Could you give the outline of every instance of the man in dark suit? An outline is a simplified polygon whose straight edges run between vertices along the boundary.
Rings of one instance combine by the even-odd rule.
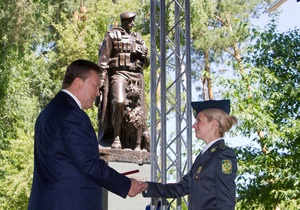
[[[139,182],[134,179],[130,179],[111,168],[101,159],[98,150],[97,138],[94,129],[88,116],[83,110],[87,109],[92,107],[95,99],[99,94],[100,77],[99,77],[100,69],[98,65],[89,61],[83,60],[76,60],[69,65],[65,74],[61,91],[57,94],[43,110],[36,121],[34,143],[34,172],[32,188],[28,209],[35,210],[102,210],[102,187],[124,198],[128,195],[131,197],[139,193],[138,188]]]

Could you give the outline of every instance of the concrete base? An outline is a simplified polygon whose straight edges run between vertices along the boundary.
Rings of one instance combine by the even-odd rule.
[[[131,210],[142,210],[146,209],[146,206],[150,204],[151,200],[150,198],[145,198],[140,194],[135,197],[132,198],[128,196],[124,199],[115,194],[110,192],[105,189],[103,189],[104,198],[103,199],[103,209],[106,210],[118,210],[122,209]],[[150,164],[139,165],[134,163],[108,162],[108,165],[113,168],[117,171],[121,173],[125,173],[126,172],[135,170],[139,170],[139,172],[134,174],[132,174],[126,175],[130,178],[134,178],[140,181],[149,181],[150,179],[150,175],[151,169]]]
[[[100,158],[106,161],[107,162],[116,162],[133,163],[141,165],[146,164],[150,164],[150,153],[145,150],[140,150],[122,149],[118,149],[104,148],[99,145],[99,148]]]

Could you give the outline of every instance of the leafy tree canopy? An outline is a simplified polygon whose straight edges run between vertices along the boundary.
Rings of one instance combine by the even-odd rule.
[[[234,110],[241,120],[241,125],[237,128],[241,135],[249,137],[258,136],[253,139],[253,144],[259,146],[251,146],[236,148],[239,155],[239,166],[240,175],[238,178],[238,193],[241,209],[255,209],[259,207],[265,209],[274,209],[277,207],[284,207],[290,209],[298,209],[300,200],[299,182],[300,152],[299,154],[300,136],[299,128],[300,122],[299,118],[300,110],[300,89],[299,85],[300,73],[300,30],[296,28],[285,33],[279,33],[276,29],[276,22],[275,20],[270,23],[265,31],[261,32],[257,30],[253,30],[253,39],[254,43],[248,47],[248,55],[243,58],[243,62],[247,65],[240,77],[229,81],[230,92],[228,93],[228,97],[232,98],[235,102]]]

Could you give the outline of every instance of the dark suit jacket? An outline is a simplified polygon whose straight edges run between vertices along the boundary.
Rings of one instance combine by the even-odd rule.
[[[89,118],[85,112],[81,110],[72,97],[64,92],[60,91],[45,108],[38,117],[35,127],[34,150],[34,174],[32,188],[28,209],[33,210],[102,210],[102,187],[125,198],[130,188],[131,180],[108,166],[104,161],[100,159],[96,134]]]
[[[188,195],[190,196],[189,210],[233,210],[235,207],[235,198],[236,186],[235,181],[237,170],[237,163],[236,156],[233,150],[224,146],[224,140],[220,140],[215,143],[207,150],[202,155],[198,155],[189,173],[184,176],[180,182],[173,184],[165,184],[150,182],[147,192],[143,193],[143,196],[147,197],[176,198]]]

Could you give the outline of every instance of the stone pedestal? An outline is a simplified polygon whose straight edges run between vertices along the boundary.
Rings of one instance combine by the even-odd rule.
[[[146,164],[150,164],[150,153],[145,150],[141,150],[137,151],[129,149],[115,149],[105,148],[99,147],[100,158],[106,161],[107,162],[122,162],[133,163],[141,165]]]
[[[151,174],[150,159],[150,154],[145,150],[141,151],[137,151],[122,149],[117,149],[103,148],[99,147],[100,157],[107,162],[109,166],[113,168],[120,173],[125,173],[129,171],[133,171],[138,170],[139,172],[127,175],[127,177],[136,179],[140,181],[148,181],[151,179],[150,174]],[[151,200],[150,198],[145,198],[140,194],[132,198],[128,196],[124,199],[115,194],[110,192],[103,188],[103,210],[118,210],[122,209],[131,210],[142,210],[146,209],[146,206],[150,204]]]

